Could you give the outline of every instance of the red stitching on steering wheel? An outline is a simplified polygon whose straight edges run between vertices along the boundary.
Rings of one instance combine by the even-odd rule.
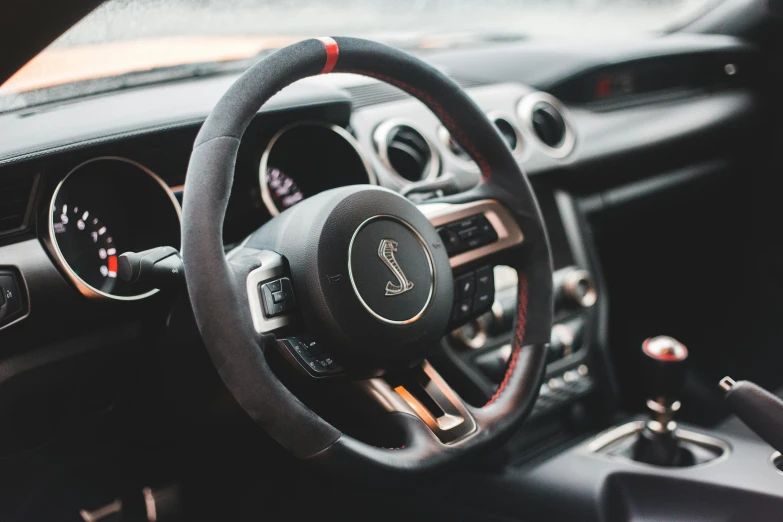
[[[518,303],[518,314],[514,340],[514,346],[504,378],[495,393],[485,405],[485,407],[490,405],[496,401],[501,395],[505,389],[516,367],[524,340],[527,314],[528,294],[528,282],[525,272],[520,272],[519,277],[518,290],[519,294]]]

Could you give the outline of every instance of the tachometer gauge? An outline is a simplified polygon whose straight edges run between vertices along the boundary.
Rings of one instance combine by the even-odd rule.
[[[53,227],[56,241],[62,254],[74,267],[74,273],[89,285],[107,293],[111,293],[117,280],[118,251],[113,236],[97,215],[92,214],[89,209],[75,205],[69,208],[68,204],[63,204],[61,208],[54,210],[55,221]]]
[[[274,204],[277,209],[287,209],[305,198],[301,190],[295,182],[278,168],[271,167],[267,171],[267,185]]]
[[[118,276],[118,257],[127,250],[137,252],[160,246],[180,247],[180,207],[168,186],[150,170],[130,160],[113,157],[91,159],[76,167],[60,182],[53,194],[49,214],[49,233],[47,245],[64,273],[83,295],[91,298],[129,300],[139,299],[156,293],[157,289],[137,287],[124,282]]]
[[[271,215],[275,215],[286,210],[306,198],[332,188],[355,184],[376,184],[375,175],[354,137],[345,128],[321,122],[297,122],[284,127],[272,137],[260,160],[259,179],[263,202]]]

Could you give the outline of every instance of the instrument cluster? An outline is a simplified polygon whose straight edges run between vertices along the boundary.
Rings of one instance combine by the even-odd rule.
[[[137,252],[160,246],[179,248],[181,210],[178,202],[166,183],[150,170],[138,163],[121,157],[99,157],[82,163],[65,176],[54,191],[49,209],[47,243],[55,259],[65,274],[86,297],[102,299],[135,300],[150,296],[158,291],[154,289],[140,290],[118,278],[118,257],[127,250]]]

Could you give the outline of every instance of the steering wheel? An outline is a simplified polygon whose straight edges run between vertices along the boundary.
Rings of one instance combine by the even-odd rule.
[[[221,98],[197,135],[189,164],[184,191],[182,248],[188,291],[199,331],[222,380],[246,413],[295,456],[353,469],[371,467],[401,471],[430,471],[477,451],[501,445],[528,416],[541,385],[552,322],[552,265],[547,233],[533,190],[499,133],[469,96],[443,73],[403,51],[375,42],[356,38],[338,37],[304,40],[273,53],[246,71]],[[270,97],[298,79],[333,71],[371,76],[400,88],[427,105],[481,168],[482,181],[470,191],[418,205],[390,190],[373,186],[350,186],[329,190],[304,200],[266,223],[227,256],[224,251],[222,229],[241,139],[252,118]],[[448,331],[455,298],[453,274],[500,262],[512,266],[519,273],[518,309],[508,369],[494,396],[482,408],[465,403],[425,359]],[[293,324],[328,346],[330,357],[312,376],[334,375],[355,381],[357,391],[376,401],[400,428],[406,441],[398,448],[379,448],[341,432],[298,399],[271,371],[267,357],[275,349],[307,370],[306,344],[275,335]],[[468,226],[474,217],[491,226],[491,242],[471,249],[472,242],[451,256],[437,228],[456,222]]]

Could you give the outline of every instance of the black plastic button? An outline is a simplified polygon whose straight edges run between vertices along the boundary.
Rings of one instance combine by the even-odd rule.
[[[299,356],[300,359],[305,362],[309,362],[310,358],[305,349],[303,345],[295,338],[289,338],[284,340],[288,348],[294,353]]]
[[[487,311],[491,308],[493,301],[493,295],[488,293],[477,293],[473,299],[473,305],[472,310],[473,314],[479,314]]]
[[[476,286],[476,292],[481,293],[494,292],[494,276],[493,267],[488,266],[478,269],[475,274]]]
[[[336,374],[342,372],[343,368],[335,362],[322,343],[318,342],[309,335],[302,334],[295,337],[285,338],[283,344],[288,350],[305,368],[312,376],[323,376]]]
[[[480,230],[478,226],[470,226],[472,227],[460,229],[457,233],[461,241],[467,241],[471,239],[478,238],[480,235]]]
[[[476,225],[477,220],[482,216],[478,214],[473,216],[466,218],[454,223],[450,224],[449,227],[458,232],[465,231],[463,230],[474,228]]]
[[[438,230],[439,235],[441,239],[445,246],[446,250],[449,255],[455,255],[461,251],[461,245],[459,235],[453,231],[445,227]]]
[[[281,292],[283,293],[284,299],[287,305],[287,309],[293,308],[295,305],[295,300],[293,291],[291,283],[289,278],[283,278],[278,281],[281,285]]]
[[[494,300],[494,283],[493,268],[489,265],[476,271],[476,291],[473,300],[473,314],[480,314],[490,310]]]
[[[0,318],[8,317],[21,310],[22,306],[21,296],[15,279],[16,278],[10,275],[0,275],[0,290],[3,294],[4,302],[0,304]]]
[[[274,317],[281,314],[285,311],[284,303],[275,303],[273,297],[273,293],[270,288],[270,284],[261,285],[261,294],[265,315],[268,317]]]
[[[479,220],[477,224],[480,231],[479,234],[485,240],[485,244],[488,244],[497,240],[498,238],[497,233],[494,228],[486,217],[482,216]]]
[[[295,300],[291,284],[289,278],[281,278],[281,279],[262,284],[260,290],[265,313],[269,317],[273,317],[289,311],[295,306]]]
[[[472,296],[475,292],[476,285],[475,284],[475,278],[473,273],[469,273],[456,279],[455,286],[456,294],[459,299],[467,298]]]
[[[466,299],[458,300],[455,305],[455,308],[453,314],[453,318],[454,322],[459,323],[463,322],[471,316],[472,306],[472,300],[469,298]]]
[[[299,342],[303,345],[306,352],[312,357],[318,357],[322,356],[326,352],[321,343],[320,343],[308,335],[298,335]]]

